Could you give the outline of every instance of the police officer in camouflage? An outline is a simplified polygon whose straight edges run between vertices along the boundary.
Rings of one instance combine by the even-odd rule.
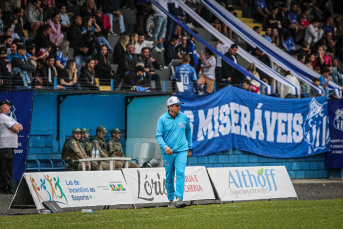
[[[108,151],[110,156],[115,157],[124,157],[122,146],[119,140],[120,140],[121,136],[121,131],[117,128],[115,128],[111,130],[111,132],[112,138],[107,141]],[[139,167],[136,163],[129,161],[129,168],[137,168]]]
[[[67,139],[65,143],[64,144],[62,151],[62,159],[65,160],[66,164],[66,168],[69,170],[75,170],[82,171],[82,163],[77,160],[82,159],[89,158],[80,145],[79,140],[81,137],[81,131],[79,128],[75,128],[72,133],[72,137]],[[89,161],[87,162],[86,163],[86,170],[90,172],[91,166]]]
[[[92,129],[81,128],[81,137],[79,141],[81,146],[86,154],[88,155],[86,156],[92,157],[92,150],[94,147],[92,143],[88,140],[87,140],[89,137],[89,131]],[[99,168],[100,162],[92,161],[91,162],[91,170],[102,170],[102,168]]]
[[[100,158],[107,157],[109,157],[110,156],[107,150],[107,144],[104,138],[106,133],[108,133],[108,132],[104,126],[98,126],[96,130],[96,136],[91,139],[92,144],[93,144],[96,150],[96,147],[99,151]],[[121,170],[119,169],[123,168],[123,163],[118,161],[114,161],[114,166],[116,170]],[[110,166],[109,167],[109,162],[102,162],[101,165],[104,170],[109,170]]]

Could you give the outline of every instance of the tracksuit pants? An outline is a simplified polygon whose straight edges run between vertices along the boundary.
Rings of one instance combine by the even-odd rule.
[[[185,169],[187,161],[187,155],[188,155],[187,151],[183,151],[181,152],[173,152],[172,156],[164,153],[163,158],[166,174],[166,185],[168,200],[170,201],[174,200],[175,196],[181,199],[182,201],[183,197],[185,180]],[[176,175],[176,189],[175,191],[174,183],[175,173]]]

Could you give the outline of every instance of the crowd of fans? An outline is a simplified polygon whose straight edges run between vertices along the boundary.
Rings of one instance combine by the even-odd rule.
[[[264,89],[256,79],[245,76],[207,48],[198,54],[196,50],[195,38],[188,34],[163,12],[147,0],[133,0],[136,8],[136,31],[131,34],[126,33],[124,16],[118,9],[115,0],[94,0],[74,1],[80,8],[78,15],[67,11],[71,1],[63,0],[27,0],[22,5],[20,1],[4,1],[0,13],[0,67],[1,73],[0,90],[24,89],[29,88],[46,89],[83,90],[99,90],[99,85],[95,78],[100,78],[100,84],[109,85],[110,79],[121,82],[121,90],[143,90],[152,89],[151,81],[155,81],[155,91],[162,91],[160,76],[156,73],[156,69],[166,69],[163,64],[151,56],[151,52],[163,53],[164,65],[170,66],[173,80],[185,83],[185,78],[173,76],[176,68],[184,63],[184,59],[189,60],[187,63],[196,70],[197,86],[200,94],[210,93],[227,85],[232,85],[257,93],[264,93]],[[307,67],[321,74],[318,86],[323,86],[326,96],[336,98],[335,93],[329,91],[327,85],[330,80],[343,87],[343,79],[338,67],[338,60],[343,57],[343,35],[339,17],[334,17],[331,1],[308,0],[289,1],[241,0],[241,5],[250,5],[252,17],[263,24],[262,28],[255,26],[253,30],[260,34],[264,30],[263,38],[299,60]],[[289,72],[280,68],[260,49],[253,49],[248,46],[247,50],[259,60],[277,72],[298,87],[304,95],[318,96],[310,85],[300,81]],[[275,82],[273,78],[255,67],[255,63],[250,63],[246,68],[253,76],[273,86],[274,96],[291,97],[291,88]],[[178,4],[171,0],[156,0],[167,10],[196,33],[195,27],[202,27],[198,23],[187,15]],[[213,25],[217,30],[233,41],[235,35],[231,29],[212,14],[205,6],[195,10],[198,14]],[[241,64],[237,55],[238,45],[228,46],[217,39],[215,48],[235,63]],[[144,28],[144,19],[149,10],[154,16],[154,27],[151,41],[146,40],[147,32]],[[108,36],[114,35],[113,23],[118,23],[120,31],[120,38],[114,46],[109,45]],[[231,13],[237,16],[232,6],[227,6],[225,0],[217,0]],[[118,64],[117,72],[112,69],[111,64]],[[73,48],[73,56],[68,56],[69,47]],[[316,86],[318,82],[315,78],[313,82]],[[198,1],[187,1],[194,4]],[[172,89],[176,94],[176,86]],[[30,37],[28,35],[25,30],[29,31]]]

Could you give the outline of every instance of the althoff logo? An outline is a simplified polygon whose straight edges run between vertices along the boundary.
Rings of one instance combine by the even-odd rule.
[[[240,171],[239,170],[229,171],[229,187],[231,195],[235,195],[237,199],[241,196],[244,195],[258,194],[261,193],[265,194],[271,192],[277,191],[277,185],[275,181],[275,169],[265,169],[261,168],[261,169],[257,171],[257,174],[255,174],[248,170],[248,169]]]

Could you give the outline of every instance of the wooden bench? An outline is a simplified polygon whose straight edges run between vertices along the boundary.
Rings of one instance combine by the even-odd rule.
[[[109,166],[110,164],[110,170],[111,170],[115,169],[113,161],[117,160],[120,161],[125,161],[125,163],[124,167],[127,168],[128,168],[128,162],[131,161],[131,158],[123,157],[109,157],[105,158],[93,158],[79,159],[79,163],[80,161],[82,164],[82,171],[86,171],[86,162],[91,161],[110,161]],[[100,166],[99,167],[100,169]]]

